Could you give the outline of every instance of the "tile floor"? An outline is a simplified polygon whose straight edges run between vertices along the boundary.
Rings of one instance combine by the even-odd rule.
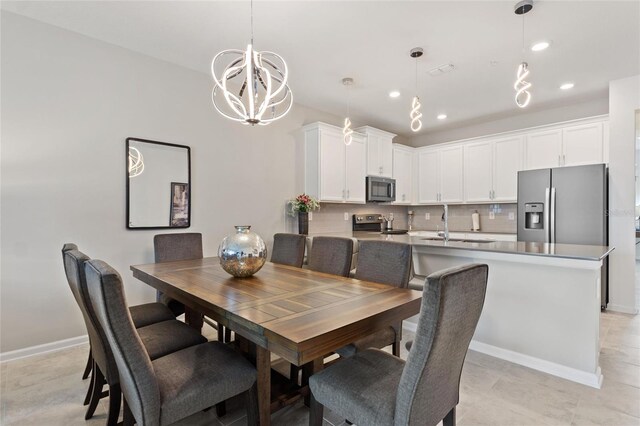
[[[640,317],[613,313],[603,313],[601,319],[601,365],[604,376],[603,388],[599,390],[577,384],[472,351],[468,353],[461,381],[461,396],[458,408],[458,425],[608,425],[623,426],[640,425]],[[82,401],[89,381],[80,379],[88,349],[86,344],[64,350],[0,364],[0,425],[104,425],[106,419],[107,401],[103,399],[93,419],[85,422]],[[242,425],[246,423],[242,400],[239,398],[228,403],[228,414],[220,419],[216,419],[215,410],[199,413],[180,423],[180,425]],[[274,414],[272,424],[277,425],[306,425],[308,421],[308,409],[299,403]],[[332,413],[325,411],[325,426],[341,425],[345,422]],[[286,371],[287,365],[275,361],[275,367]],[[205,332],[211,339],[213,329]],[[406,333],[405,338],[410,339],[412,333]]]

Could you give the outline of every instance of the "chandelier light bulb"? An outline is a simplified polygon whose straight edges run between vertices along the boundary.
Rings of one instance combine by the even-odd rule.
[[[515,101],[518,107],[523,108],[527,107],[531,100],[531,95],[528,89],[531,88],[532,84],[525,80],[530,72],[528,68],[528,64],[526,62],[522,62],[519,66],[517,72],[517,78],[514,84],[514,90],[516,90]]]
[[[352,124],[349,118],[350,117],[346,117],[344,121],[344,125],[342,133],[343,133],[343,138],[345,145],[349,145],[352,143],[353,137],[352,138],[353,131],[351,128],[351,124]]]
[[[129,177],[135,177],[140,175],[144,170],[144,162],[143,157],[141,153],[137,148],[133,147],[129,147],[128,154],[128,169]]]
[[[418,97],[416,95],[412,101],[412,108],[410,113],[411,123],[411,130],[414,132],[418,132],[422,127],[422,121],[421,123],[422,114],[420,110],[421,108],[421,104]]]
[[[288,69],[286,63],[282,57],[272,52],[257,52],[250,43],[245,51],[231,49],[220,52],[212,59],[211,70],[215,85],[212,91],[212,100],[215,108],[220,114],[229,119],[251,125],[266,125],[286,115],[292,107],[292,93],[287,84],[288,76]],[[231,57],[227,65],[221,68],[220,63],[225,56]],[[219,74],[216,69],[222,69]]]

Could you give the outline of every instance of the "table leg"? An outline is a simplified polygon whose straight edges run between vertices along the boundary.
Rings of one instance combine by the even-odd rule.
[[[302,366],[302,379],[301,386],[308,386],[310,376],[322,370],[324,366],[324,357],[321,357],[310,362]],[[305,397],[305,405],[310,407],[310,389],[309,392]]]
[[[201,313],[193,309],[188,306],[185,306],[185,323],[199,331],[201,334],[204,320],[204,315]]]
[[[256,359],[257,381],[259,416],[260,426],[269,426],[271,418],[271,367],[270,352],[269,350],[258,345],[256,345]]]

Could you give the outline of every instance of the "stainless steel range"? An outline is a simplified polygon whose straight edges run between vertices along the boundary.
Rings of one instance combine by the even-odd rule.
[[[393,220],[394,222],[393,214],[388,215],[376,214],[353,214],[353,220],[352,231],[359,231],[380,232],[383,234],[403,234],[409,232],[405,229],[393,229]]]

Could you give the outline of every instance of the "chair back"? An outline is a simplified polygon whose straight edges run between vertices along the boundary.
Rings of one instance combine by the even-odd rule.
[[[459,401],[459,383],[465,357],[483,307],[487,284],[488,266],[483,264],[470,264],[437,272],[428,276],[423,294],[420,314],[415,338],[400,380],[396,401],[395,424],[438,424]]]
[[[68,243],[63,246],[62,253],[66,277],[70,288],[79,307],[82,313],[91,347],[92,357],[97,364],[109,385],[118,384],[118,373],[114,358],[103,330],[99,323],[94,311],[90,305],[84,270],[84,263],[91,259],[86,255],[79,251],[77,245]]]
[[[411,245],[403,243],[388,241],[361,241],[359,247],[357,267],[355,275],[356,279],[375,282],[389,285],[400,288],[407,288],[412,270],[412,249]]]
[[[301,268],[303,264],[305,251],[306,240],[306,236],[298,234],[278,233],[274,235],[273,251],[272,251],[271,262]]]
[[[155,375],[151,361],[136,331],[126,303],[121,277],[114,269],[104,262],[99,260],[90,260],[85,263],[85,272],[90,302],[111,346],[120,375],[120,385],[128,405],[137,423],[149,426],[157,426],[160,422],[160,410],[161,404],[159,387]]]
[[[202,233],[172,233],[168,234],[159,234],[154,236],[154,251],[156,263],[162,262],[198,259],[203,258],[202,237]]]
[[[348,277],[350,272],[353,252],[353,242],[350,238],[332,237],[323,237],[319,236],[313,238],[310,252],[308,262],[309,269],[319,272]]]

